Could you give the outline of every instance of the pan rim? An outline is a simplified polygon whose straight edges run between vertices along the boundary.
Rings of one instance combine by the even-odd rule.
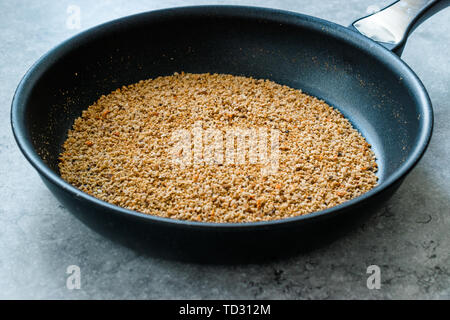
[[[116,214],[150,223],[164,224],[181,227],[205,229],[210,228],[224,230],[241,230],[259,228],[263,229],[272,226],[278,226],[282,227],[294,223],[305,222],[310,220],[329,217],[338,214],[375,196],[403,179],[417,164],[427,149],[432,134],[433,124],[433,112],[430,98],[421,80],[407,64],[392,52],[368,38],[341,25],[325,20],[311,16],[289,11],[253,6],[219,5],[203,5],[178,7],[145,12],[132,15],[110,21],[86,30],[64,41],[47,52],[32,65],[21,80],[16,90],[12,101],[10,117],[14,137],[21,151],[26,158],[42,177],[71,195],[110,212]],[[391,68],[400,69],[404,80],[410,83],[409,87],[417,101],[418,108],[421,113],[418,132],[416,140],[408,157],[392,174],[388,175],[384,181],[373,189],[355,198],[333,207],[303,215],[283,219],[254,222],[228,223],[199,222],[187,220],[181,220],[150,215],[117,206],[96,198],[76,188],[64,180],[46,164],[35,150],[30,140],[26,135],[25,118],[25,99],[33,86],[33,82],[52,60],[70,50],[70,45],[78,41],[86,41],[90,37],[105,32],[109,28],[125,22],[151,16],[172,15],[181,14],[186,12],[208,14],[228,14],[234,16],[261,18],[267,20],[277,22],[279,18],[286,23],[308,23],[310,28],[332,30],[333,36],[366,52]]]

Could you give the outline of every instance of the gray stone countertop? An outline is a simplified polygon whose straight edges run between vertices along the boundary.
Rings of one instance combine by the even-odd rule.
[[[429,149],[420,163],[407,178],[393,198],[367,222],[333,243],[315,251],[271,263],[227,266],[181,263],[141,255],[100,236],[83,225],[56,201],[21,154],[14,141],[9,122],[10,103],[16,86],[27,69],[44,53],[62,41],[81,31],[104,22],[134,13],[168,7],[199,4],[237,4],[270,7],[300,12],[346,25],[365,13],[371,5],[383,6],[387,1],[367,0],[328,1],[284,0],[207,1],[199,0],[139,1],[101,0],[97,1],[75,0],[0,1],[0,44],[0,98],[3,117],[0,118],[0,298],[51,299],[207,299],[251,299],[255,298],[268,299],[370,299],[399,298],[450,299],[450,89],[450,9],[444,10],[421,25],[410,37],[402,58],[420,77],[431,96],[435,113],[435,129]],[[81,290],[68,290],[66,286],[66,267],[77,264],[81,270]],[[379,265],[381,272],[381,290],[369,290],[366,285],[368,265]],[[71,4],[81,8],[81,29],[67,29],[68,8]]]

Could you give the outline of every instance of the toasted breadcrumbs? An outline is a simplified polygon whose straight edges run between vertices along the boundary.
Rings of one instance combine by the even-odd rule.
[[[59,165],[61,177],[79,189],[97,198],[119,206],[148,214],[177,219],[221,223],[251,222],[280,219],[302,215],[335,206],[369,191],[377,184],[375,155],[364,138],[339,111],[318,99],[291,88],[270,81],[222,74],[177,74],[147,80],[121,88],[99,99],[77,118],[63,146]],[[280,154],[278,171],[268,175],[261,174],[261,164],[256,163],[211,165],[207,164],[184,166],[173,165],[171,151],[172,133],[179,129],[190,129],[200,121],[203,129],[214,128],[224,131],[232,127],[279,129],[279,146]]]

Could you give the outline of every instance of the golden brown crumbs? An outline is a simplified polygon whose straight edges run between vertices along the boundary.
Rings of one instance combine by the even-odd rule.
[[[90,195],[119,206],[148,214],[177,219],[210,222],[250,222],[279,219],[301,215],[332,207],[363,194],[377,184],[375,156],[369,144],[340,112],[318,99],[291,88],[270,81],[222,74],[202,74],[176,73],[173,75],[146,80],[117,90],[101,98],[81,114],[69,132],[60,157],[59,169],[63,179]],[[173,163],[170,151],[172,133],[179,129],[191,129],[200,120],[203,129],[214,128],[224,131],[231,127],[277,129],[280,133],[279,138],[280,154],[278,170],[270,175],[262,175],[260,164],[178,166]]]

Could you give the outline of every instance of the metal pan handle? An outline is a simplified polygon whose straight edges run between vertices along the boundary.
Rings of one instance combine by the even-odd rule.
[[[399,0],[379,11],[370,15],[359,19],[352,23],[351,28],[379,43],[400,56],[404,48],[408,36],[415,28],[432,15],[450,5],[450,0]]]

